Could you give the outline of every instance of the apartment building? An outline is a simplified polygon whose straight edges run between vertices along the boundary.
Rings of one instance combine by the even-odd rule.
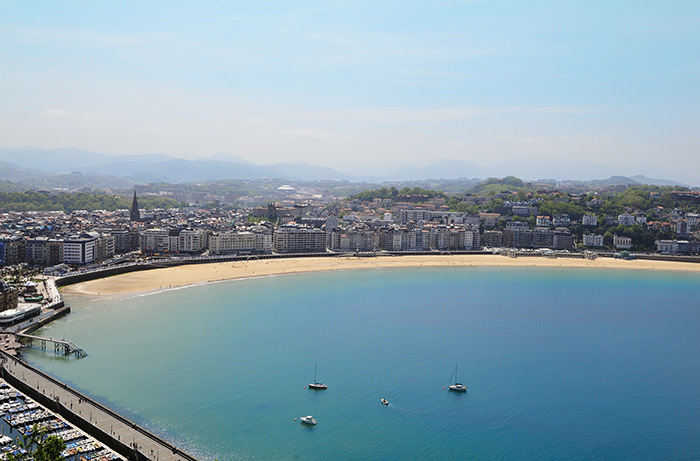
[[[272,249],[273,233],[268,230],[258,230],[256,231],[242,231],[220,232],[213,233],[209,238],[209,248],[210,254],[218,255],[219,254],[227,254],[266,253],[270,253]]]
[[[597,216],[592,214],[587,214],[582,217],[582,225],[587,226],[597,226]]]
[[[170,240],[170,229],[155,228],[153,229],[148,229],[141,232],[140,237],[140,249],[145,253],[165,253],[171,251]]]
[[[602,235],[588,234],[583,234],[583,245],[590,247],[604,247],[604,239]]]
[[[279,227],[274,231],[273,242],[273,249],[280,253],[326,252],[326,233],[320,229],[290,223]]]
[[[632,215],[627,213],[623,213],[623,214],[618,215],[618,224],[628,226],[634,225],[636,221],[635,217]]]
[[[551,220],[550,216],[546,216],[542,215],[536,217],[536,226],[541,227],[549,227],[551,224]]]
[[[96,261],[96,249],[97,239],[88,233],[64,239],[63,244],[63,262],[67,264],[88,264]]]
[[[206,231],[199,229],[183,229],[179,231],[178,238],[177,251],[187,253],[200,253],[207,248],[208,240],[208,234]]]

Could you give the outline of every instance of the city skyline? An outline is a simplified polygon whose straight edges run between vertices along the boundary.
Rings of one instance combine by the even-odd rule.
[[[533,3],[473,1],[424,4],[416,2],[384,3],[267,2],[263,5],[208,2],[196,6],[166,2],[99,4],[68,2],[41,5],[3,2],[0,24],[0,93],[5,104],[0,109],[0,132],[4,146],[77,147],[110,154],[160,153],[194,160],[225,151],[256,163],[305,162],[366,175],[366,168],[427,165],[439,159],[454,159],[524,177],[588,178],[638,174],[700,184],[700,178],[693,170],[700,139],[696,133],[699,65],[696,52],[700,39],[697,27],[700,6],[692,2],[675,2],[676,9],[654,2]]]

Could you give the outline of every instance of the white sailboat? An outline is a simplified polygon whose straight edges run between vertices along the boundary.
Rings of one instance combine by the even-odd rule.
[[[454,379],[454,384],[450,384],[449,383],[448,387],[450,391],[461,392],[467,392],[467,386],[457,381],[457,366],[455,366],[455,369],[453,373]],[[452,377],[450,381],[452,383]]]
[[[317,361],[315,364],[314,378],[314,382],[308,384],[309,389],[322,390],[327,389],[328,386],[322,383],[317,382],[316,376],[317,372]]]

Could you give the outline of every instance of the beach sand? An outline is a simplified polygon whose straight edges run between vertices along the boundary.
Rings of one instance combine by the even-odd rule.
[[[60,291],[71,294],[104,295],[144,292],[224,280],[253,277],[337,270],[352,270],[377,268],[471,266],[593,268],[671,271],[700,271],[700,264],[680,262],[641,260],[623,260],[608,258],[600,258],[593,260],[566,258],[526,257],[512,258],[499,255],[432,255],[426,256],[337,257],[312,258],[293,258],[250,260],[219,263],[196,264],[134,272],[90,281],[63,287]]]

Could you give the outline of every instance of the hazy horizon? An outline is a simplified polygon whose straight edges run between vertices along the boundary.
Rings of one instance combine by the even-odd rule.
[[[439,159],[455,159],[522,177],[574,179],[638,174],[700,185],[700,175],[694,171],[700,139],[697,133],[700,71],[698,59],[700,4],[681,0],[672,8],[657,2],[550,2],[481,1],[306,3],[272,2],[257,4],[147,2],[89,3],[73,1],[39,4],[5,1],[0,19],[0,96],[0,135],[4,146],[73,147],[114,155],[156,153],[194,160],[225,151],[258,164],[305,162],[355,174],[383,166],[426,166]]]

